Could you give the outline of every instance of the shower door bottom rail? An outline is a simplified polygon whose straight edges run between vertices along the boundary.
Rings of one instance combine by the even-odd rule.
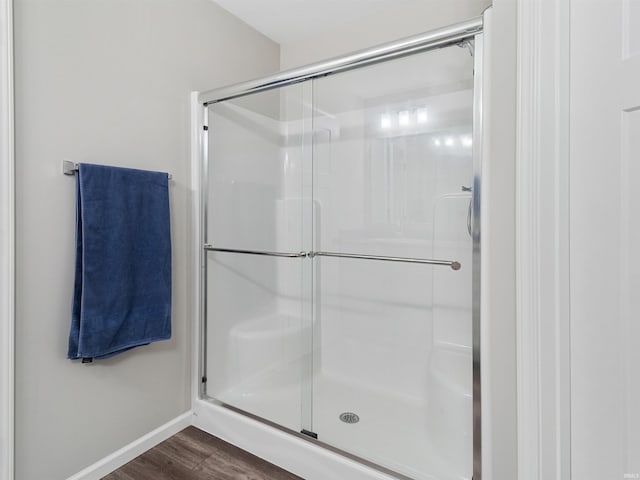
[[[359,259],[385,261],[420,264],[426,264],[438,266],[447,266],[457,271],[461,268],[461,264],[457,261],[404,257],[356,254],[320,251],[301,252],[279,252],[255,250],[235,249],[215,247],[210,244],[204,244],[204,251],[257,255],[291,258],[303,258],[307,257],[311,258],[324,256],[327,257]]]

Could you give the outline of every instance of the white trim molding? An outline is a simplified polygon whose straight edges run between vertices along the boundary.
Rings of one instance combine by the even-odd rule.
[[[569,33],[569,2],[561,0],[518,0],[518,78],[516,186],[516,280],[517,316],[518,480],[565,480],[570,478],[570,412],[569,261]]]
[[[201,237],[201,153],[201,146],[203,126],[202,107],[198,100],[200,91],[192,91],[189,96],[191,121],[190,126],[191,137],[190,142],[191,200],[191,208],[192,216],[191,220],[192,248],[192,258],[193,272],[191,280],[192,302],[191,317],[191,334],[192,348],[191,371],[191,401],[193,409],[199,397],[201,381],[201,372],[200,363],[203,333],[200,326],[201,306],[200,278],[202,270],[201,263],[202,242]]]
[[[188,411],[118,450],[70,477],[66,480],[99,480],[150,449],[192,424],[192,412]]]
[[[13,0],[0,0],[0,218],[0,480],[13,480],[14,476],[14,329],[15,321],[14,292],[14,227],[15,223],[14,210],[14,128],[13,105]]]

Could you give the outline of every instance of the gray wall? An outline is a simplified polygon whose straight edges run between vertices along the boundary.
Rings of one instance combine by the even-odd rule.
[[[279,67],[279,47],[208,0],[15,0],[17,216],[17,301],[16,480],[62,480],[178,415],[190,408],[190,335],[188,323],[194,309],[189,304],[191,234],[189,178],[189,91],[211,88],[273,72]],[[172,173],[171,196],[174,262],[173,323],[173,339],[137,349],[88,367],[65,359],[72,293],[74,254],[74,179],[61,175],[62,159],[168,171]]]

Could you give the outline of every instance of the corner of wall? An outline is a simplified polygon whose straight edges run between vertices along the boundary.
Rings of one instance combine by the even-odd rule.
[[[0,190],[0,480],[13,480],[14,476],[14,326],[15,322],[14,269],[14,233],[15,229],[14,196],[14,121],[13,88],[13,0],[0,0],[0,66],[0,179],[2,183]]]

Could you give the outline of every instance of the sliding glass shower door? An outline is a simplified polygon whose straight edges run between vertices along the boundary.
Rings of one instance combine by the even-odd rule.
[[[313,250],[357,256],[315,256],[314,365],[312,426],[322,441],[413,478],[471,478],[472,459],[472,288],[471,192],[473,180],[473,60],[468,49],[455,46],[411,56],[314,80],[313,200],[315,207]]]
[[[206,183],[206,329],[205,395],[219,403],[299,433],[401,475],[417,479],[471,479],[473,455],[472,354],[472,236],[477,233],[472,202],[474,185],[473,141],[474,89],[472,46],[466,43],[410,55],[209,105]]]
[[[206,395],[227,405],[296,431],[310,422],[311,354],[311,266],[303,252],[310,249],[310,180],[304,177],[310,173],[302,166],[311,162],[311,143],[310,83],[305,83],[242,97],[232,101],[215,103],[209,107],[209,145],[206,226],[207,273],[206,280]]]

